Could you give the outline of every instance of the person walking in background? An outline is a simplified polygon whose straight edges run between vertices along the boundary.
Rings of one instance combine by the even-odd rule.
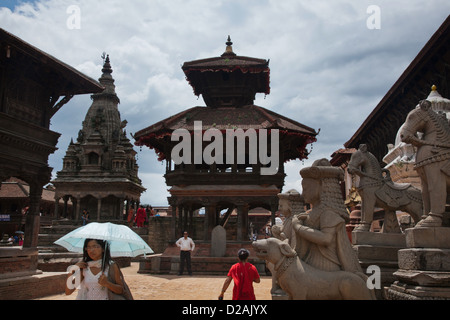
[[[189,275],[192,275],[191,264],[191,251],[193,251],[195,247],[195,244],[193,240],[189,237],[188,238],[188,233],[186,230],[183,234],[183,236],[176,243],[176,244],[180,249],[180,266],[179,275],[183,274],[185,263],[187,268]]]
[[[130,210],[129,208],[127,219],[128,225],[131,229],[133,227],[134,219],[134,209],[130,207]]]
[[[229,271],[226,279],[223,285],[222,290],[219,296],[219,300],[223,299],[224,294],[228,288],[232,280],[234,281],[234,286],[233,291],[232,300],[256,300],[253,286],[253,282],[260,283],[260,276],[255,266],[248,262],[249,251],[245,249],[239,249],[238,254],[239,262],[232,266]]]
[[[89,211],[88,213],[87,209],[83,209],[82,216],[81,215],[82,223],[83,226],[87,224],[89,220]]]
[[[138,228],[143,227],[144,227],[144,223],[146,220],[147,216],[146,211],[143,207],[142,204],[137,211],[136,216],[136,224]]]

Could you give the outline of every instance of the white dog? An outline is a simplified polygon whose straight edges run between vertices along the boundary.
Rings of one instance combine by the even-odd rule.
[[[274,264],[276,272],[276,277],[281,288],[289,295],[290,299],[299,300],[370,300],[374,299],[374,295],[367,287],[366,282],[359,276],[350,272],[340,271],[327,272],[315,268],[309,265],[298,258],[296,252],[290,246],[287,241],[282,241],[276,238],[263,239],[252,243],[258,257],[266,260]]]

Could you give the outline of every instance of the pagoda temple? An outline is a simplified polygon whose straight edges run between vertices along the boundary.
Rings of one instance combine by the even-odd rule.
[[[155,150],[160,161],[166,161],[165,180],[170,189],[169,203],[172,207],[172,239],[178,237],[182,230],[188,230],[193,237],[200,240],[210,241],[212,229],[219,225],[224,226],[233,211],[237,213],[237,224],[232,241],[248,241],[249,223],[249,209],[261,207],[272,212],[272,224],[278,207],[278,194],[283,188],[285,176],[284,163],[290,160],[308,158],[307,145],[315,142],[317,133],[314,129],[264,108],[253,104],[257,93],[270,94],[270,72],[268,60],[240,56],[234,53],[229,36],[225,51],[221,56],[193,61],[185,62],[182,67],[187,80],[192,87],[195,95],[203,97],[206,107],[199,106],[188,109],[139,131],[134,136],[136,146],[146,146]],[[201,208],[205,208],[204,223],[200,229],[193,226],[193,212]],[[191,149],[180,151],[180,143],[190,142]],[[184,161],[177,159],[182,152]],[[178,137],[179,132],[183,134],[183,141]],[[236,142],[230,146],[229,141]],[[262,149],[267,142],[266,150]],[[270,161],[262,155],[266,154]]]
[[[63,199],[66,203],[71,198],[74,205],[75,216],[68,217],[79,221],[81,210],[89,211],[90,219],[99,221],[122,220],[125,201],[127,207],[139,203],[141,193],[145,190],[138,176],[138,166],[135,158],[136,152],[126,134],[126,120],[121,121],[120,113],[118,107],[120,100],[116,94],[109,56],[107,56],[102,70],[102,75],[98,82],[103,85],[104,90],[91,96],[93,102],[87,113],[76,142],[71,141],[63,161],[63,169],[57,173],[57,178],[52,182],[56,188],[55,200]],[[61,212],[62,217],[67,217],[67,212]]]

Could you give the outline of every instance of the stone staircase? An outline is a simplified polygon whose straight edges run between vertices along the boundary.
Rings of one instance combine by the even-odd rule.
[[[38,249],[40,253],[47,252],[67,252],[67,250],[62,247],[53,243],[57,240],[72,231],[82,226],[73,223],[75,222],[71,220],[53,220],[51,226],[41,226],[38,238]]]

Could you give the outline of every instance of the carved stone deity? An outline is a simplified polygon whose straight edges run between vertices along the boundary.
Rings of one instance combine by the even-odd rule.
[[[282,225],[276,225],[272,226],[272,235],[276,238],[287,242],[291,247],[295,249],[296,241],[296,237],[292,225],[293,216],[304,212],[304,203],[303,198],[298,191],[292,189],[285,193],[278,194],[279,202],[279,211],[285,218]],[[273,295],[284,296],[285,292],[282,290],[277,282],[277,278],[276,271],[272,263],[267,263],[267,266],[272,274],[272,288],[271,292]]]
[[[275,238],[254,242],[253,245],[258,256],[272,263],[275,267],[277,280],[281,288],[288,294],[291,299],[374,299],[375,295],[367,286],[367,277],[362,271],[356,255],[351,246],[344,226],[349,219],[340,190],[339,180],[344,178],[342,169],[333,167],[327,159],[322,159],[314,162],[312,166],[301,170],[303,194],[304,201],[312,205],[312,209],[304,213],[292,217],[292,230],[295,236],[295,250],[289,244],[289,238],[282,240]]]
[[[292,224],[292,220],[294,216],[303,212],[304,212],[304,203],[303,198],[297,190],[292,189],[285,193],[278,194],[279,202],[279,212],[286,218],[281,226],[277,225],[272,227],[272,232],[273,236],[283,241],[287,239],[291,247],[295,248],[295,235],[293,231]]]
[[[302,169],[300,173],[303,178],[302,183],[304,202],[311,204],[312,209],[301,215],[294,217],[292,222],[297,238],[296,250],[302,260],[316,268],[328,271],[344,270],[356,273],[362,273],[357,257],[352,248],[346,232],[345,225],[349,220],[349,215],[347,211],[343,200],[339,183],[343,178],[343,173],[342,169],[332,166],[327,159],[321,159],[314,162],[311,167]]]

